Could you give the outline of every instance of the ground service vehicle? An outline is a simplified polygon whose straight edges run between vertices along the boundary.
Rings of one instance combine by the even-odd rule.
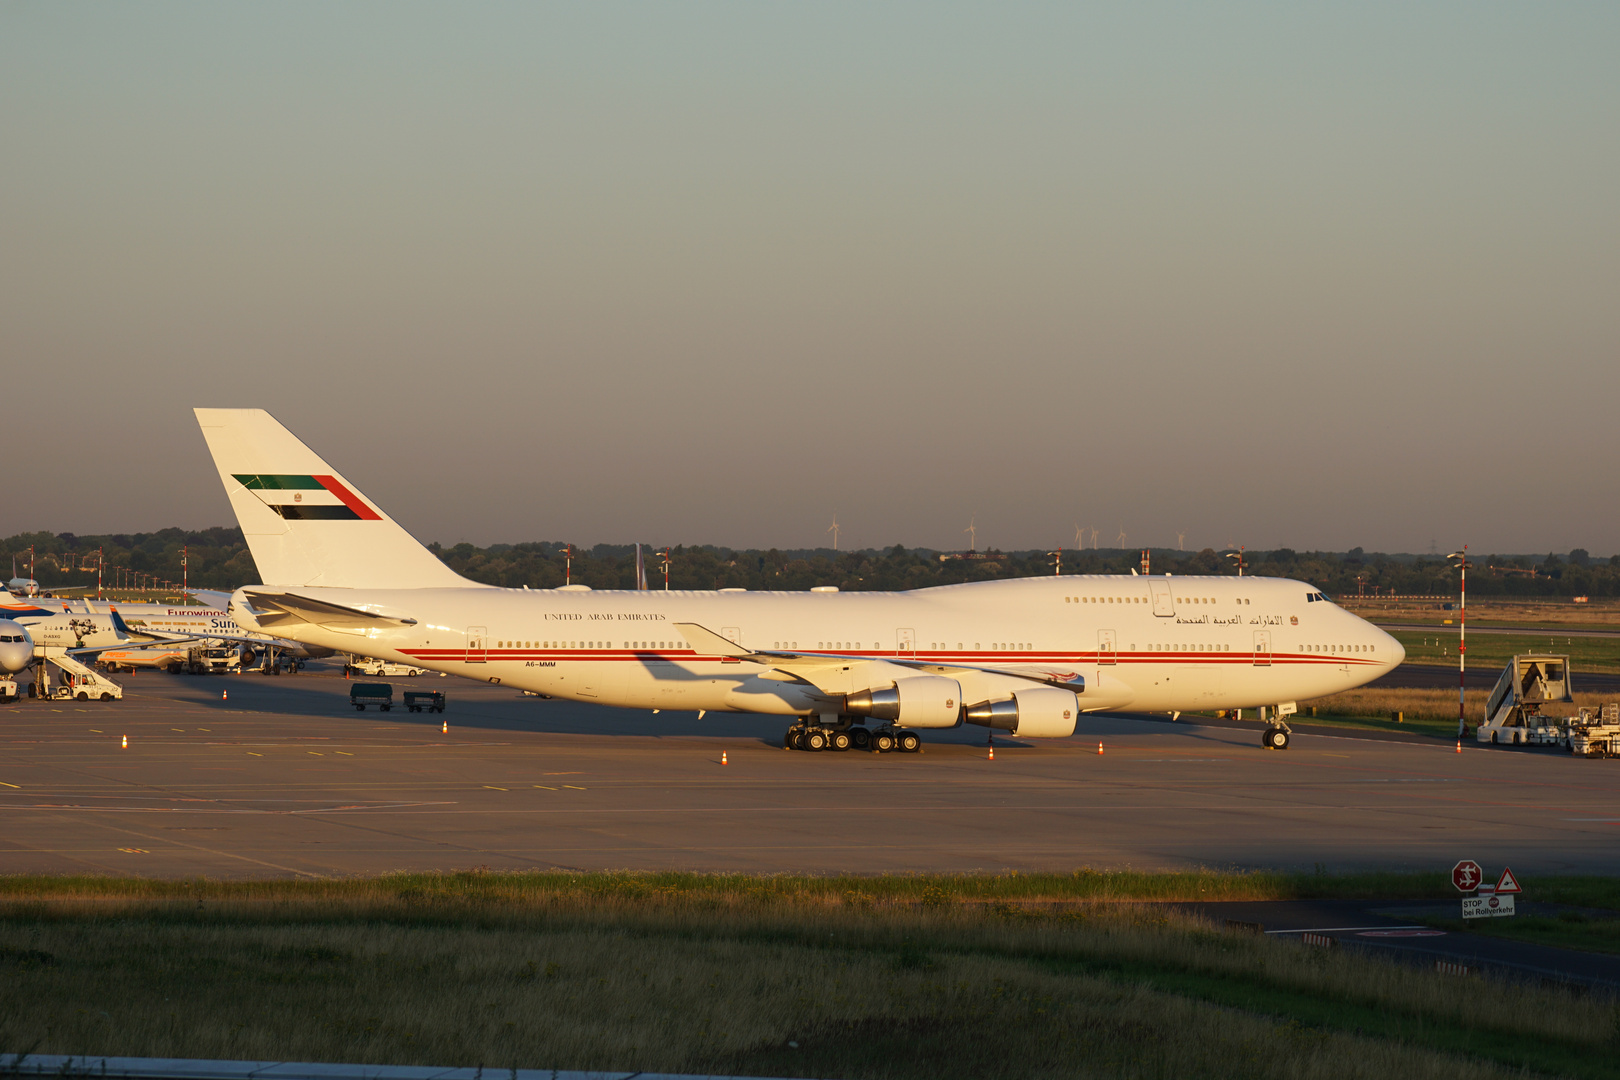
[[[1570,752],[1579,756],[1602,757],[1620,756],[1620,702],[1602,705],[1600,711],[1582,707],[1578,716],[1571,721],[1567,738]]]
[[[1558,745],[1565,740],[1565,720],[1574,701],[1570,657],[1563,654],[1516,654],[1503,671],[1487,700],[1483,721],[1476,730],[1476,740],[1481,743],[1515,745]]]
[[[123,691],[120,686],[86,669],[81,672],[65,671],[47,691],[45,696],[49,699],[87,701],[92,700],[109,701],[121,699]]]
[[[427,673],[427,669],[407,664],[381,660],[369,657],[351,655],[345,673],[361,674],[370,677],[413,677]]]
[[[369,705],[374,705],[381,711],[386,712],[391,710],[393,697],[391,683],[362,683],[358,682],[351,685],[350,699],[357,711],[363,711]]]
[[[422,691],[406,690],[404,697],[405,706],[412,712],[420,712],[425,710],[430,712],[443,713],[445,705],[445,693],[438,691]]]

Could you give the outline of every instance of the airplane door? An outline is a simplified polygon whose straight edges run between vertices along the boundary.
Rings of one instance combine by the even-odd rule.
[[[1254,632],[1254,666],[1271,666],[1271,636],[1269,631],[1261,630]]]
[[[739,646],[743,646],[742,635],[739,627],[721,627],[721,636]]]
[[[1098,630],[1098,665],[1114,665],[1116,661],[1116,635],[1114,630]]]
[[[487,661],[487,627],[468,627],[466,634],[467,642],[466,663],[482,663]]]
[[[1173,617],[1175,613],[1170,581],[1155,579],[1149,582],[1152,599],[1154,615],[1160,617]]]
[[[910,628],[898,628],[896,632],[897,650],[901,655],[915,653],[915,630]]]

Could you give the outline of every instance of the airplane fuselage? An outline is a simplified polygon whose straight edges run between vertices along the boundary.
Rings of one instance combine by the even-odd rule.
[[[561,698],[636,708],[678,708],[807,716],[833,707],[825,690],[766,664],[699,653],[674,625],[697,623],[750,650],[817,654],[856,665],[888,661],[946,673],[962,682],[964,702],[1008,691],[1008,672],[1026,672],[1060,684],[1083,678],[1080,708],[1168,711],[1250,707],[1319,697],[1358,686],[1394,668],[1405,656],[1398,641],[1297,581],[1255,577],[1056,576],[892,592],[621,592],[507,590],[482,587],[392,590],[296,588],[298,594],[415,623],[363,629],[281,622],[260,629],[306,643],[406,663]],[[230,609],[239,624],[253,625],[237,594]]]

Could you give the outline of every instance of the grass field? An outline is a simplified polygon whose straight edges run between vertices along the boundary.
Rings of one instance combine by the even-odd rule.
[[[1584,604],[1573,604],[1568,599],[1480,598],[1477,594],[1469,600],[1467,619],[1470,626],[1481,625],[1525,626],[1578,629],[1611,628],[1620,626],[1620,598],[1595,598]],[[1456,610],[1444,610],[1442,601],[1393,601],[1341,596],[1338,601],[1345,609],[1375,622],[1430,623],[1440,627],[1449,619],[1455,621],[1460,613]]]
[[[1620,638],[1586,638],[1555,635],[1521,635],[1473,634],[1466,641],[1469,670],[1488,670],[1498,674],[1515,654],[1546,653],[1565,654],[1571,657],[1577,688],[1581,672],[1620,673]],[[1437,664],[1456,668],[1458,637],[1450,633],[1428,634],[1400,631],[1390,631],[1407,651],[1406,662],[1418,664]]]
[[[843,1077],[1371,1077],[1612,1076],[1619,1010],[1612,997],[1515,986],[1513,1010],[1479,1008],[1485,985],[1343,953],[1226,931],[1146,901],[1324,895],[1437,896],[1450,889],[1444,875],[1117,874],[1080,871],[1070,875],[805,879],[683,875],[403,875],[362,881],[229,883],[0,877],[0,1051],[672,1071]],[[1605,906],[1620,900],[1616,881],[1576,878],[1536,883],[1538,897]]]

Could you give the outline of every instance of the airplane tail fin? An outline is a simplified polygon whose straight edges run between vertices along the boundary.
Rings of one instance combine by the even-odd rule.
[[[474,584],[458,576],[263,409],[198,409],[194,411],[264,584],[381,589],[467,586]]]

